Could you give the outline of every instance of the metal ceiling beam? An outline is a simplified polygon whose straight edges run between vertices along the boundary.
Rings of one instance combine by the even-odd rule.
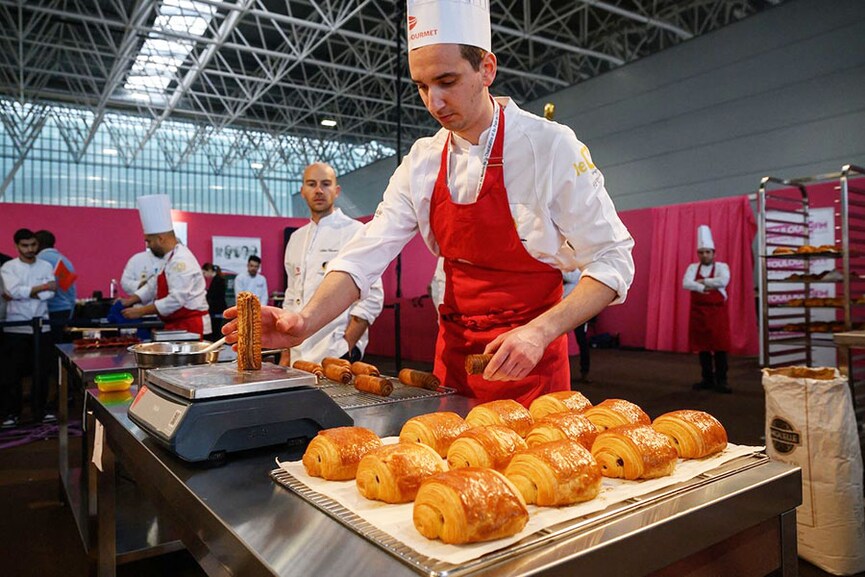
[[[585,4],[626,18],[667,30],[686,40],[693,38],[693,34],[679,27],[659,19],[642,15],[599,0],[578,0]]]

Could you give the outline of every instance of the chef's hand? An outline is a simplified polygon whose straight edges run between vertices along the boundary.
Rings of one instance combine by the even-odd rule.
[[[118,299],[124,308],[126,308],[138,303],[141,302],[139,296],[134,295],[119,299]]]
[[[518,380],[527,376],[535,367],[541,359],[547,346],[541,331],[528,325],[524,325],[511,330],[498,336],[485,347],[484,354],[494,354],[483,374],[483,379],[491,381],[501,381]]]
[[[299,314],[271,306],[261,306],[261,317],[262,347],[269,349],[288,349],[301,343],[305,338],[303,331],[303,319]],[[230,321],[222,327],[222,334],[226,336],[226,342],[233,345],[238,341],[237,326],[237,307],[232,307],[224,311],[223,317]]]
[[[128,307],[130,308],[125,308],[120,312],[125,318],[130,319],[138,319],[145,315],[144,314],[145,308],[143,307]]]

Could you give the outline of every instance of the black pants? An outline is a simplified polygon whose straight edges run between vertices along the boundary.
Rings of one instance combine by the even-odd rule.
[[[579,354],[580,370],[582,375],[588,374],[590,367],[590,348],[587,336],[587,323],[583,323],[573,330],[574,332],[579,350]]]
[[[33,334],[4,333],[2,358],[5,364],[0,376],[0,415],[20,417],[22,408],[22,378],[32,374],[31,399],[32,414],[35,420],[41,420],[45,413],[48,393],[48,372],[51,368],[52,340],[50,332],[42,332],[37,337],[39,344],[38,359],[35,351]]]
[[[728,368],[727,353],[724,351],[702,351],[699,353],[702,375],[702,382],[709,384],[716,385],[726,384]],[[713,365],[713,358],[714,360],[714,368]]]

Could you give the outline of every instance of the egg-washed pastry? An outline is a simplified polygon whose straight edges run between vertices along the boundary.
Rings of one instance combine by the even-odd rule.
[[[371,450],[382,446],[381,440],[373,431],[360,427],[339,427],[321,431],[309,444],[302,458],[303,465],[310,476],[321,477],[327,480],[349,480],[355,477],[358,465],[363,456]]]
[[[357,390],[385,397],[389,396],[393,391],[393,384],[386,378],[370,375],[363,374],[355,376],[354,385]]]
[[[516,451],[527,448],[525,441],[515,432],[510,428],[498,425],[469,428],[453,441],[447,453],[448,464],[451,469],[469,467],[485,467],[504,471]]]
[[[403,385],[422,388],[430,390],[438,390],[441,384],[440,380],[432,373],[406,368],[400,371],[398,375],[398,379]]]
[[[587,449],[590,450],[598,432],[594,424],[581,414],[569,412],[561,412],[548,415],[535,423],[529,431],[526,437],[526,443],[530,447],[549,442],[564,439],[568,439],[578,442]]]
[[[381,374],[377,367],[371,364],[359,361],[350,364],[351,371],[356,375],[369,375],[379,377]]]
[[[261,339],[261,306],[257,297],[249,291],[241,291],[236,298],[238,336],[237,347],[237,365],[238,371],[251,370],[260,370],[262,366]]]
[[[438,539],[448,544],[461,544],[494,540],[514,535],[523,529],[528,521],[529,515],[524,499],[516,488],[505,476],[491,469],[464,468],[438,474],[424,481],[415,499],[413,511],[413,521],[417,530],[428,539]]]
[[[793,254],[797,251],[796,250],[790,247],[777,247],[773,250],[772,254],[774,255]]]
[[[326,368],[331,365],[336,365],[343,366],[351,371],[351,364],[348,360],[334,357],[324,357],[321,362],[322,367]]]
[[[472,408],[466,417],[466,421],[470,426],[497,425],[503,425],[516,431],[521,437],[525,437],[533,422],[532,416],[526,408],[514,400],[506,399],[483,403]]]
[[[493,356],[492,354],[471,354],[466,356],[465,363],[466,372],[470,375],[479,375],[483,373]]]
[[[329,380],[345,384],[350,384],[354,376],[349,367],[343,365],[331,363],[323,367],[325,375]]]
[[[504,474],[518,489],[528,504],[535,504],[539,506],[562,506],[590,500],[596,497],[600,491],[602,476],[600,467],[590,452],[577,442],[566,439],[543,444],[520,451],[513,457]]]
[[[634,424],[651,425],[651,418],[637,405],[628,401],[620,399],[607,399],[587,410],[582,414],[587,418],[601,431],[617,426],[629,424]]]
[[[357,488],[361,495],[368,499],[382,501],[388,503],[404,503],[414,500],[422,481],[431,476],[445,470],[444,462],[438,454],[428,446],[416,443],[401,442],[393,445],[385,445],[369,452],[361,459],[357,469],[356,480]]]
[[[577,391],[559,391],[540,396],[533,401],[529,407],[529,411],[534,420],[536,421],[550,414],[566,411],[581,413],[592,407],[592,403],[581,393]]]
[[[324,378],[325,375],[323,367],[319,364],[308,361],[298,360],[292,364],[293,368],[306,372],[314,374],[318,378]]]
[[[455,439],[469,428],[464,419],[454,412],[436,412],[410,418],[402,427],[399,436],[400,442],[418,442],[433,448],[442,458],[446,458],[448,450]]]
[[[599,434],[594,443],[591,452],[600,466],[602,475],[606,477],[619,478],[630,480],[655,478],[670,475],[674,470],[678,456],[675,448],[669,438],[647,425],[633,425],[615,427]]]
[[[679,410],[663,414],[653,421],[652,427],[659,432],[669,437],[681,458],[702,458],[723,451],[727,444],[727,434],[724,428],[716,418],[706,412],[694,410]]]

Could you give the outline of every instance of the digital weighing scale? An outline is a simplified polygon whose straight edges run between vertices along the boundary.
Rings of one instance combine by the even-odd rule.
[[[325,393],[317,387],[315,375],[265,362],[261,370],[238,371],[236,363],[218,363],[214,364],[152,369],[147,371],[146,377],[128,411],[130,419],[173,453],[190,462],[221,462],[228,453],[272,445],[283,444],[301,448],[322,429],[353,425],[353,419]]]

